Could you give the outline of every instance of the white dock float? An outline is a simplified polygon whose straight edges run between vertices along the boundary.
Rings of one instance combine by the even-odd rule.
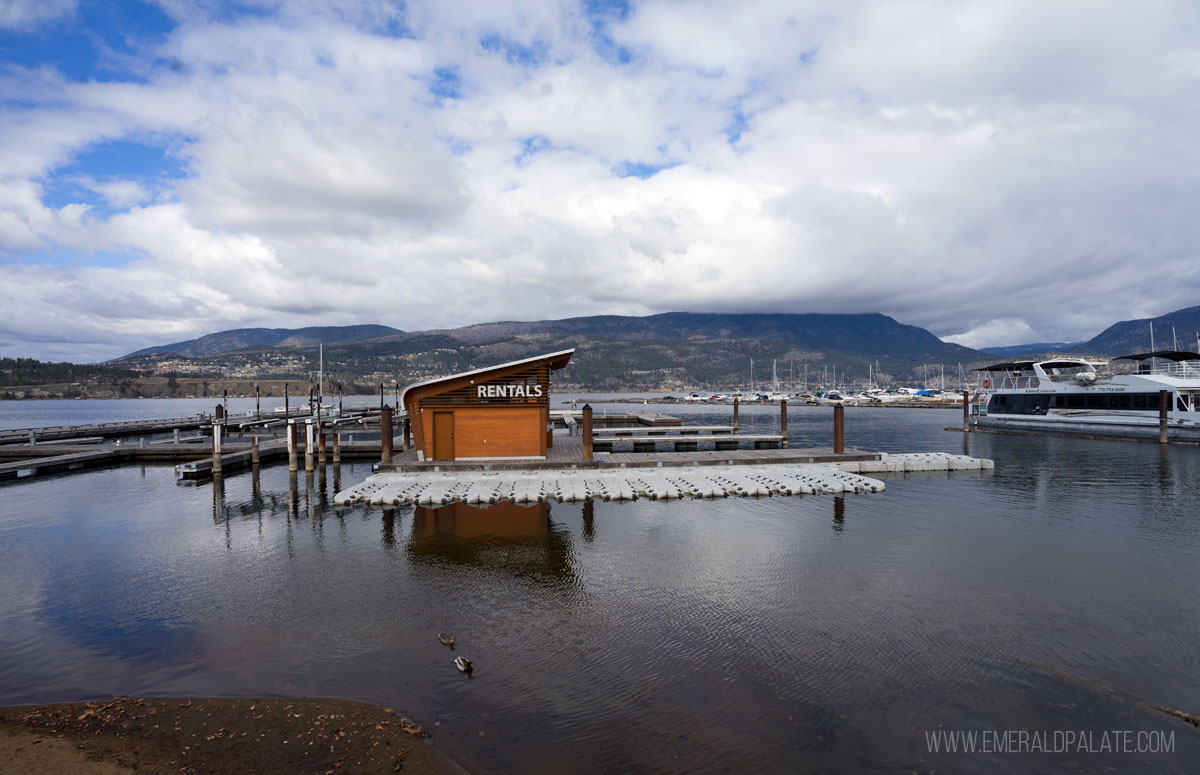
[[[802,464],[777,464],[722,466],[664,466],[660,468],[615,468],[588,470],[550,469],[527,471],[434,471],[378,473],[335,496],[336,504],[420,505],[439,506],[459,502],[471,504],[490,504],[502,501],[532,503],[549,501],[573,502],[591,499],[613,500],[739,497],[812,494],[877,493],[885,489],[884,482],[862,474],[993,469],[993,461],[943,453],[883,454],[880,461]]]

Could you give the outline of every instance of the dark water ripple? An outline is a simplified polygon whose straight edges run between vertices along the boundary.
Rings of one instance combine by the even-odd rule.
[[[959,415],[939,410],[847,410],[847,443],[888,451],[939,450],[992,457],[998,464],[992,475],[896,476],[879,495],[580,504],[509,510],[333,508],[332,493],[370,473],[364,465],[294,482],[279,468],[229,477],[221,487],[175,485],[170,467],[123,467],[0,487],[0,702],[14,703],[136,693],[341,695],[386,703],[427,723],[439,746],[488,772],[930,772],[1193,771],[1200,767],[1200,733],[1148,709],[1147,701],[1200,713],[1200,501],[1200,460],[1190,447],[945,433]],[[1154,756],[1031,754],[987,757],[928,753],[924,733],[930,729],[1172,729],[1178,750]],[[794,446],[831,443],[830,410],[792,407],[788,419]],[[779,413],[771,407],[742,407],[743,427],[771,431]],[[710,407],[678,407],[692,422],[713,423],[729,419]],[[461,653],[478,665],[473,681],[457,673],[450,661]],[[445,629],[459,636],[453,653],[434,637]]]

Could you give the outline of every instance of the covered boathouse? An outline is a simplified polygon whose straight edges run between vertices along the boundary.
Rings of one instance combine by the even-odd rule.
[[[418,461],[491,460],[544,460],[551,442],[549,415],[550,372],[566,367],[575,350],[570,349],[562,351],[416,383],[405,387],[400,400],[409,417]]]

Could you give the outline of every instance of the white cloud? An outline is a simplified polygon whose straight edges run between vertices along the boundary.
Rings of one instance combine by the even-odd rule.
[[[609,312],[640,314],[673,309],[854,312],[881,311],[964,343],[1086,338],[1116,320],[1197,303],[1198,119],[1190,99],[1200,84],[1200,19],[1189,3],[816,3],[645,3],[606,21],[610,42],[593,40],[593,24],[574,3],[407,3],[283,3],[273,16],[231,20],[207,2],[165,4],[178,26],[167,39],[140,53],[143,78],[125,83],[71,80],[48,69],[12,69],[0,82],[7,141],[0,148],[0,244],[7,316],[5,354],[49,353],[47,341],[78,342],[78,353],[117,355],[140,346],[233,326],[376,322],[411,328]],[[70,171],[118,212],[110,217],[48,195],[70,160],[99,141],[121,139],[165,146],[182,167],[182,179]],[[644,179],[616,174],[626,162],[666,168]],[[56,256],[103,253],[106,266]]]
[[[0,27],[8,29],[27,29],[62,16],[74,10],[76,6],[76,0],[4,0],[0,5]]]

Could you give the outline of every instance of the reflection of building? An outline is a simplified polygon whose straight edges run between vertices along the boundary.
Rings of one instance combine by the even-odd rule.
[[[545,574],[559,578],[575,578],[572,562],[573,549],[569,534],[551,521],[549,505],[544,503],[526,507],[504,502],[482,508],[459,503],[436,508],[415,507],[412,534],[407,546],[408,555],[415,561],[449,562],[511,572],[518,575]]]
[[[401,395],[401,401],[410,418],[418,460],[507,459],[544,459],[551,440],[549,429],[550,372],[565,367],[573,353],[573,349],[408,385]]]

